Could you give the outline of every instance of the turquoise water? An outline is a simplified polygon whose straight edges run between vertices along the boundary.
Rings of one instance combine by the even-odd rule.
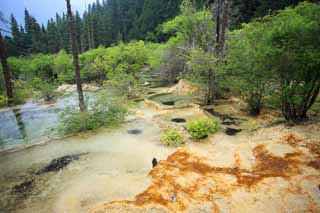
[[[59,135],[57,129],[59,125],[59,115],[67,106],[76,109],[78,106],[78,98],[76,92],[69,95],[60,97],[59,97],[54,104],[42,104],[30,101],[25,104],[15,108],[0,110],[0,149],[6,149],[14,147],[21,144],[30,144],[57,138]],[[90,92],[85,92],[85,98],[89,105],[90,105],[95,98],[96,93]]]

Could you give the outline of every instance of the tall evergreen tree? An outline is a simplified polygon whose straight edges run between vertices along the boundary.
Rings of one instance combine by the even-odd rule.
[[[57,53],[59,51],[60,47],[59,42],[56,42],[60,40],[60,39],[58,35],[58,31],[56,25],[56,24],[53,19],[49,19],[47,25],[47,32],[48,48],[48,52],[51,53]]]
[[[32,25],[31,22],[31,18],[29,13],[27,9],[25,7],[25,13],[24,11],[25,18],[24,16],[25,26],[25,36],[24,41],[26,52],[29,53],[31,52],[32,45],[32,41],[31,26]]]
[[[9,65],[8,66],[7,57],[7,52],[5,44],[0,30],[0,57],[2,66],[3,74],[5,82],[6,92],[8,100],[8,106],[11,106],[13,103],[14,98],[13,95],[13,87],[12,78]]]
[[[15,46],[16,52],[18,55],[22,55],[24,53],[20,51],[23,49],[23,35],[21,31],[20,33],[20,29],[18,24],[15,18],[12,13],[11,17],[11,21],[10,19],[11,25],[11,31],[13,42],[13,43]]]
[[[164,22],[174,17],[179,13],[182,0],[96,0],[96,2],[90,4],[82,17],[77,11],[74,18],[77,37],[77,44],[79,48],[79,52],[83,52],[98,47],[99,45],[110,46],[121,41],[127,42],[131,40],[140,39],[161,42],[166,41],[169,35],[160,34],[157,27]],[[25,25],[24,30],[20,29],[13,16],[11,22],[12,22],[13,39],[9,41],[9,51],[11,55],[15,55],[45,52],[55,53],[63,49],[70,53],[70,46],[66,14],[56,14],[55,20],[49,20],[45,29],[37,23],[36,19],[30,15],[27,9],[25,9]],[[295,5],[303,0],[285,0],[281,1],[275,0],[229,0],[230,8],[230,29],[239,28],[242,23],[248,22],[254,18],[259,17],[291,5]],[[193,0],[195,8],[199,9],[205,6],[211,5],[219,0]]]

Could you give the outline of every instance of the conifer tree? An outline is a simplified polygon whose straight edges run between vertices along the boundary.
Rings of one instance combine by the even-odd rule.
[[[7,97],[8,99],[8,103],[7,101],[8,106],[12,106],[14,98],[13,95],[13,87],[12,78],[9,65],[8,66],[7,57],[7,52],[5,44],[0,30],[0,56],[2,67],[5,84]]]

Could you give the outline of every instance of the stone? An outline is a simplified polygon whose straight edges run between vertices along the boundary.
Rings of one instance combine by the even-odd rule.
[[[227,135],[232,136],[233,136],[242,131],[241,129],[227,128],[225,132]]]

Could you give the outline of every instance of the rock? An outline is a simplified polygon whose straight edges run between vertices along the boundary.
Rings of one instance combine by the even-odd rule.
[[[31,180],[27,180],[29,181],[26,181],[13,187],[13,193],[15,193],[25,197],[32,189],[33,187],[33,182],[35,181]]]
[[[175,118],[171,120],[172,122],[177,123],[186,123],[186,120],[182,118]]]
[[[152,162],[153,168],[157,166],[158,162],[156,158],[153,158]]]
[[[70,155],[64,156],[63,157],[52,160],[47,166],[43,168],[36,172],[36,175],[39,175],[44,174],[50,172],[55,172],[60,170],[66,167],[72,162],[75,160],[79,160],[81,155],[82,154],[78,154],[74,155]]]
[[[232,136],[233,136],[242,131],[241,129],[227,128],[225,132],[227,135]]]
[[[221,123],[224,125],[235,125],[235,121],[230,119],[226,119]]]
[[[133,135],[137,135],[142,133],[143,131],[139,129],[131,129],[126,132]]]
[[[176,202],[177,201],[177,197],[175,192],[171,199],[173,201],[171,202]]]
[[[175,93],[180,95],[187,94],[191,94],[196,92],[200,89],[199,88],[182,79],[178,82],[178,84],[169,89],[168,93]]]
[[[170,106],[174,106],[175,105],[175,101],[165,101],[160,103],[164,104],[162,105]]]
[[[69,93],[76,92],[77,90],[77,89],[76,85],[67,84],[63,84],[59,86],[56,91],[60,93]],[[83,84],[82,87],[84,91],[91,91],[93,92],[99,90],[99,87],[93,85],[87,84]]]

